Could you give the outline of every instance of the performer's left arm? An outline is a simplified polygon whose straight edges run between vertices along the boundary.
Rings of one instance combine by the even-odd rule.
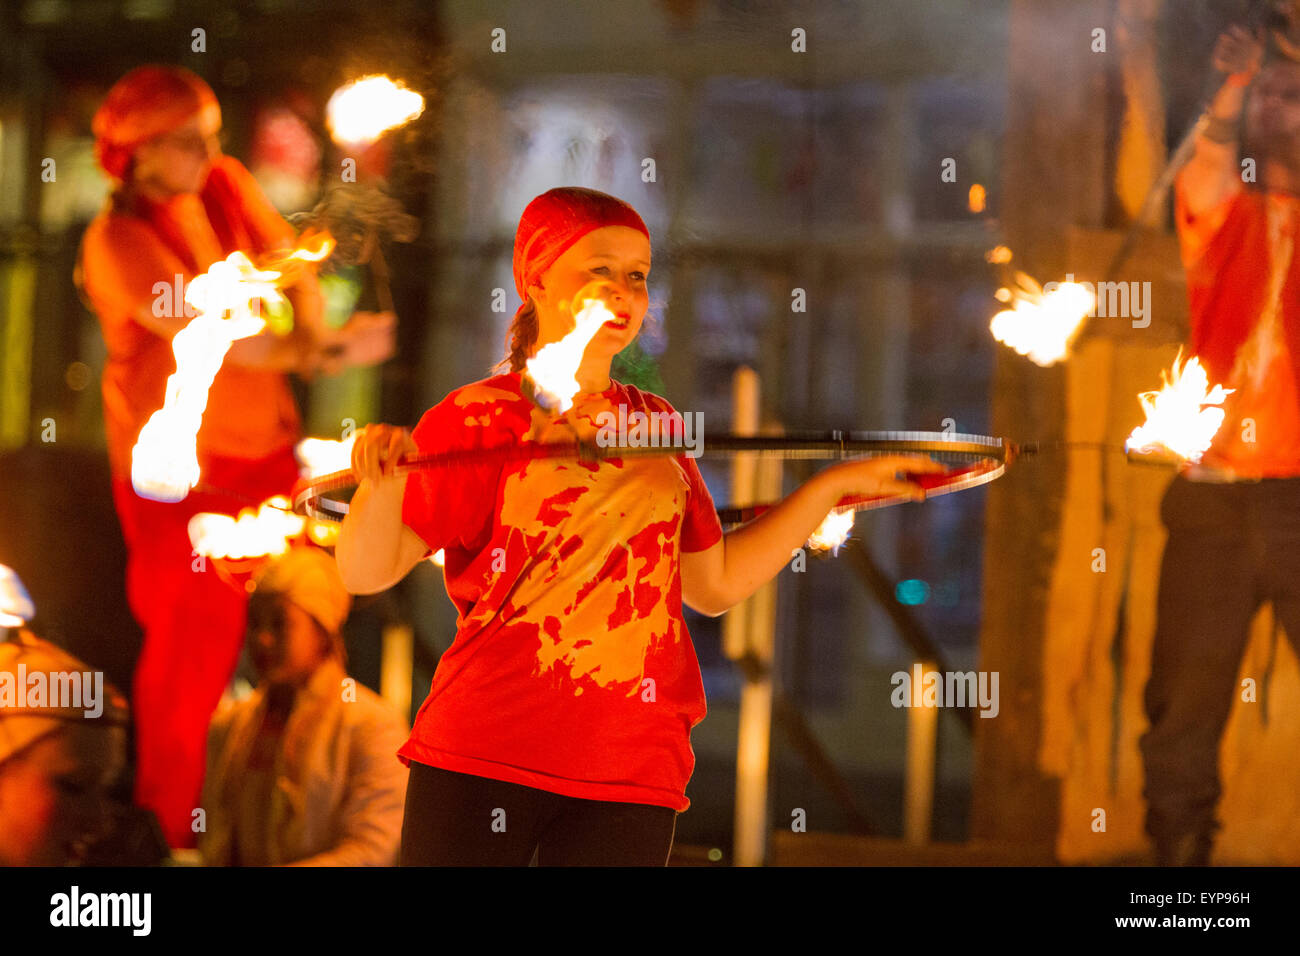
[[[839,464],[823,471],[755,520],[728,534],[705,551],[681,553],[682,601],[702,614],[715,618],[746,598],[778,573],[841,499],[851,495],[876,494],[906,495],[921,501],[925,492],[918,484],[898,477],[898,473],[940,473],[945,468],[931,459],[919,456],[887,456]]]

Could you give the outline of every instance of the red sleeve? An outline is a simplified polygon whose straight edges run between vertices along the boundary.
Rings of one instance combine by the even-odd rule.
[[[470,549],[491,531],[501,466],[458,463],[452,466],[411,472],[407,478],[402,510],[402,522],[420,536],[432,552],[450,546]],[[457,390],[425,413],[411,435],[422,454],[485,447],[500,443],[486,441],[489,428],[466,425],[468,408],[457,401],[462,390]]]
[[[215,160],[204,189],[205,197],[214,201],[206,203],[211,216],[225,215],[233,211],[237,214],[254,246],[254,251],[261,254],[293,248],[296,240],[296,231],[280,214],[269,201],[252,175],[243,164],[233,157],[222,155]]]
[[[723,532],[713,500],[694,459],[683,455],[681,461],[689,484],[687,504],[681,528],[680,550],[687,553],[707,550],[722,539]]]
[[[142,221],[122,215],[106,215],[87,229],[80,251],[77,276],[83,290],[101,319],[107,322],[120,322],[122,317],[134,317],[139,310],[148,307],[164,292],[173,293],[176,275],[187,283],[191,277],[189,270],[165,245],[154,230]]]

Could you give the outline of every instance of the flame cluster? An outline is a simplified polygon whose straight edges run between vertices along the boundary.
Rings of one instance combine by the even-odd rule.
[[[1072,344],[1082,327],[1084,320],[1095,308],[1095,296],[1089,289],[1075,282],[1050,283],[1047,291],[1024,272],[1015,272],[1014,288],[1002,287],[995,295],[1000,301],[1010,304],[1011,308],[998,312],[991,321],[990,328],[994,338],[1042,367],[1048,367],[1068,357]]]
[[[315,235],[302,246],[258,268],[243,252],[236,251],[188,283],[184,301],[197,314],[171,341],[178,368],[166,381],[163,407],[153,414],[142,429],[132,452],[131,480],[137,495],[159,501],[176,502],[184,499],[200,478],[195,444],[211,386],[233,342],[260,333],[266,324],[261,315],[261,303],[283,303],[279,289],[294,280],[293,270],[302,263],[323,260],[334,247],[329,235]]]
[[[851,509],[843,511],[831,511],[807,540],[807,545],[811,550],[820,551],[830,550],[837,557],[839,548],[847,541],[854,524],[855,512]]]
[[[580,296],[576,300],[583,303],[575,316],[576,327],[558,341],[546,344],[526,364],[526,371],[533,384],[540,403],[550,409],[563,413],[570,409],[580,388],[576,375],[587,346],[604,323],[617,318],[599,298]]]
[[[386,131],[399,127],[416,118],[423,112],[425,103],[422,96],[384,75],[368,75],[340,88],[331,96],[326,108],[326,121],[332,137],[337,143],[355,145],[371,143]]]
[[[291,541],[303,533],[306,519],[289,511],[290,501],[282,496],[275,496],[255,509],[245,509],[236,517],[212,513],[200,513],[191,518],[187,529],[195,553],[214,558],[241,559],[285,554]]]
[[[212,558],[237,560],[281,555],[286,552],[294,540],[304,535],[316,544],[325,547],[333,546],[337,538],[337,526],[331,523],[312,520],[293,513],[288,498],[274,495],[257,507],[244,509],[235,517],[223,514],[203,512],[194,516],[188,526],[191,543],[196,553]],[[309,438],[301,440],[295,448],[300,477],[307,479],[344,470],[350,465],[354,435],[343,441]]]
[[[282,555],[303,535],[320,547],[333,547],[337,541],[339,526],[333,522],[315,520],[294,514],[288,499],[282,496],[273,496],[256,508],[243,509],[236,517],[214,513],[199,513],[190,520],[188,531],[192,546],[197,554],[216,559],[243,560]],[[354,435],[342,441],[312,438],[302,439],[295,448],[301,478],[309,479],[346,470],[350,467]],[[429,558],[438,567],[444,564],[444,550],[439,550]]]
[[[1210,386],[1207,373],[1195,356],[1180,367],[1182,355],[1180,350],[1169,372],[1162,372],[1163,387],[1159,390],[1140,393],[1139,398],[1147,419],[1132,432],[1126,443],[1126,451],[1148,452],[1163,449],[1189,461],[1197,462],[1209,448],[1225,417],[1225,410],[1219,406],[1233,390],[1218,385]]]

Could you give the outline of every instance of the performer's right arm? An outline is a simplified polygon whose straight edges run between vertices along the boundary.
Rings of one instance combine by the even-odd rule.
[[[1178,176],[1178,189],[1182,210],[1186,216],[1194,218],[1223,209],[1226,201],[1242,189],[1241,171],[1238,165],[1238,131],[1247,88],[1254,78],[1262,63],[1264,48],[1259,39],[1240,27],[1232,27],[1219,37],[1214,53],[1214,67],[1228,76],[1212,103],[1209,119],[1197,137],[1193,156]]]
[[[191,277],[185,265],[157,239],[148,226],[125,217],[111,217],[107,223],[97,224],[87,231],[79,268],[82,285],[95,310],[106,316],[129,316],[135,323],[169,341],[191,321],[183,301],[176,302],[176,277],[186,283]],[[234,342],[225,360],[244,367],[292,371],[316,366],[315,355],[305,355],[299,337],[280,336],[269,330]]]
[[[407,430],[385,425],[372,425],[365,428],[353,444],[352,469],[360,482],[341,527],[335,553],[340,574],[348,591],[355,594],[371,594],[385,590],[400,581],[430,551],[423,539],[404,523],[402,513],[407,477],[393,474],[395,463],[404,455],[418,453],[419,449]]]

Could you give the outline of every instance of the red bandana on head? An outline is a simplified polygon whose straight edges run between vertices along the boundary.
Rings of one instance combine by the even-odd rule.
[[[214,93],[207,83],[195,74],[182,68],[170,66],[143,66],[129,72],[110,89],[92,121],[96,158],[103,169],[115,180],[121,181],[125,176],[134,150],[152,138],[180,127],[199,114],[204,132],[213,133],[221,126],[220,108]]]
[[[519,224],[514,245],[513,272],[517,290],[524,303],[528,302],[528,289],[571,246],[589,232],[608,226],[624,226],[638,230],[649,238],[648,230],[639,214],[626,202],[599,191],[578,187],[558,187],[534,198],[525,209]]]

